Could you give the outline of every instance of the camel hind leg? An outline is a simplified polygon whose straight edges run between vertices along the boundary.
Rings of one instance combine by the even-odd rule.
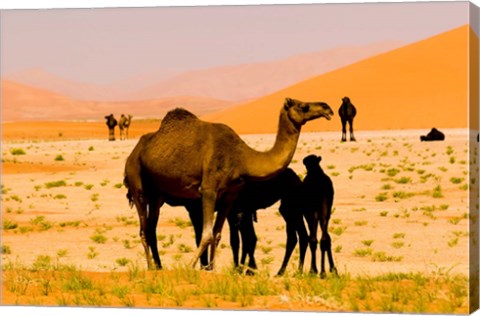
[[[311,253],[311,266],[310,273],[315,274],[319,273],[318,272],[318,271],[316,263],[316,251],[318,243],[317,234],[319,216],[317,211],[310,211],[306,216],[307,222],[309,229],[309,245]]]
[[[158,251],[156,232],[156,227],[157,227],[160,209],[164,202],[160,199],[153,199],[149,204],[149,210],[147,220],[146,233],[146,237],[147,243],[150,247],[153,259],[155,263],[155,267],[158,269],[162,269],[162,266]]]
[[[336,274],[337,272],[334,262],[331,247],[331,238],[328,232],[328,225],[330,217],[331,211],[331,203],[328,203],[325,198],[322,202],[322,212],[320,216],[320,225],[322,233],[320,244],[321,260],[321,269],[320,278],[326,278],[325,265],[325,254],[327,255],[329,262],[330,272]]]
[[[136,208],[138,214],[140,225],[140,232],[139,232],[141,243],[144,249],[147,263],[148,270],[153,268],[152,264],[152,260],[149,246],[146,234],[147,228],[147,205],[144,201],[142,197],[135,198],[133,202]]]

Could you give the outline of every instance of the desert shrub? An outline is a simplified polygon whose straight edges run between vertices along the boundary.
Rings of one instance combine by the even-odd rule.
[[[26,155],[26,152],[21,148],[12,148],[10,151],[12,155]]]
[[[439,185],[437,185],[434,189],[432,195],[433,198],[441,198],[443,197],[442,190],[441,186]]]
[[[99,233],[97,233],[93,235],[89,238],[96,243],[103,244],[107,241],[107,237],[106,237],[103,235]]]
[[[0,253],[3,254],[10,254],[12,253],[11,250],[10,246],[6,245],[2,245],[1,247],[0,245],[0,251],[1,249]]]
[[[459,184],[465,179],[461,178],[453,177],[449,180],[454,184]]]
[[[120,266],[122,266],[122,267],[127,265],[130,261],[129,259],[122,257],[124,258],[120,258],[116,259],[116,263]]]
[[[3,229],[5,230],[9,230],[16,229],[18,226],[18,224],[8,219],[7,219],[3,221]]]
[[[379,194],[375,197],[375,199],[377,202],[381,202],[387,200],[388,198],[388,197],[387,193],[383,192]]]
[[[50,188],[66,186],[67,185],[65,181],[64,180],[60,180],[58,181],[54,181],[45,183],[45,187],[49,189]]]

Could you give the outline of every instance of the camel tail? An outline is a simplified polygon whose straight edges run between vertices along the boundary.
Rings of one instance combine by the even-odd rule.
[[[124,179],[123,183],[127,189],[127,193],[126,196],[129,202],[129,205],[132,209],[133,205],[133,199],[132,195],[127,176],[125,176]]]

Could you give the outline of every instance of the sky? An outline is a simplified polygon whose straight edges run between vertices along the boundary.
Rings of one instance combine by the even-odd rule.
[[[449,2],[421,3],[318,4],[236,6],[67,9],[7,10],[1,11],[1,67],[2,77],[32,69],[40,69],[65,79],[89,83],[104,84],[116,82],[150,72],[167,71],[186,71],[227,65],[260,62],[283,59],[295,55],[349,45],[367,44],[388,40],[414,42],[468,23],[468,2]]]

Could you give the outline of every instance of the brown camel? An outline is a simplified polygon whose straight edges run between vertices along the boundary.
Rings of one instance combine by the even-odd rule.
[[[194,229],[197,247],[199,246],[202,230],[203,220],[201,199],[186,199],[163,195],[161,197],[154,189],[154,185],[149,184],[144,176],[142,176],[140,155],[144,148],[148,143],[150,138],[154,136],[154,133],[149,133],[142,136],[130,155],[127,159],[125,167],[125,172],[124,185],[128,188],[127,198],[131,207],[138,204],[143,205],[150,210],[154,209],[162,201],[171,206],[184,206],[188,212]],[[141,240],[146,253],[148,267],[151,268],[150,251],[157,268],[162,268],[157,245],[156,226],[158,222],[158,213],[148,211],[146,215],[140,212],[144,208],[136,207],[141,222],[146,219],[146,224],[144,229],[141,224],[140,234]],[[208,257],[206,251],[201,257],[201,266],[207,268],[208,266]]]
[[[353,105],[348,97],[344,97],[342,100],[342,104],[340,107],[338,112],[341,119],[342,127],[342,142],[346,142],[346,125],[348,121],[349,126],[350,136],[350,141],[356,141],[353,131],[353,124],[354,116],[355,118],[357,112],[355,106]]]
[[[109,141],[115,141],[115,138],[114,129],[117,124],[117,120],[115,118],[113,114],[109,114],[111,115],[105,116],[106,122],[106,124],[109,130]]]
[[[128,139],[128,135],[129,127],[131,123],[132,115],[128,115],[128,117],[123,114],[121,114],[121,117],[118,124],[119,125],[120,135],[120,140],[123,140]]]
[[[269,151],[259,152],[252,149],[229,127],[223,124],[218,124],[201,121],[194,115],[183,109],[176,109],[167,113],[158,131],[148,136],[139,156],[140,163],[138,167],[124,170],[132,194],[132,198],[140,218],[140,231],[148,262],[150,264],[149,244],[145,234],[147,223],[147,202],[149,192],[155,192],[159,198],[149,204],[148,216],[156,224],[160,208],[168,197],[195,199],[202,198],[202,238],[197,252],[193,260],[193,266],[210,245],[210,264],[213,268],[216,246],[219,241],[222,228],[236,195],[246,181],[257,180],[265,180],[278,174],[288,166],[294,154],[302,126],[308,121],[322,117],[329,119],[334,113],[327,104],[322,102],[307,102],[286,98],[280,112],[279,127],[274,145]],[[141,183],[148,183],[149,188],[144,188]],[[215,210],[219,211],[217,217],[213,220]],[[131,175],[132,170],[142,176]],[[130,182],[130,176],[137,181]],[[156,262],[157,268],[161,268],[160,264]]]

